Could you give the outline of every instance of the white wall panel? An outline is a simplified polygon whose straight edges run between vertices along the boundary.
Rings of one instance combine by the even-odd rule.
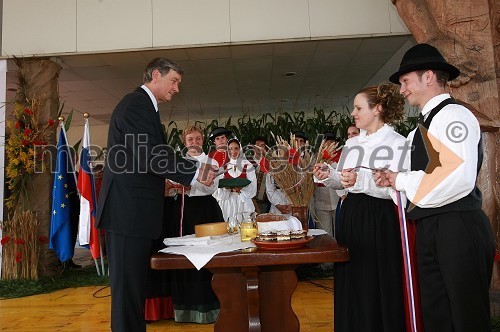
[[[308,0],[302,0],[230,0],[231,26],[231,41],[236,42],[258,40],[275,40],[293,38],[310,38]]]
[[[152,9],[150,0],[78,0],[77,13],[77,47],[79,52],[141,48],[152,47]]]
[[[76,0],[3,0],[2,37],[2,56],[8,56],[17,55],[17,56],[40,55],[44,54],[76,52]]]
[[[98,52],[210,44],[216,45],[221,43],[339,37],[409,33],[390,0],[209,0],[188,0],[178,1],[156,0],[3,0],[3,56],[21,55],[26,56],[86,52]]]
[[[391,29],[391,33],[410,33],[406,25],[400,17],[397,11],[396,5],[395,7],[390,0],[388,0],[389,2],[389,10]]]
[[[229,0],[189,0],[177,1],[153,0],[153,46],[188,45],[222,43],[226,43],[230,41]]]
[[[312,37],[342,36],[357,35],[384,34],[390,33],[390,23],[388,7],[389,3],[388,0],[338,0],[334,1],[328,0],[309,0],[309,5],[311,25],[311,33]]]

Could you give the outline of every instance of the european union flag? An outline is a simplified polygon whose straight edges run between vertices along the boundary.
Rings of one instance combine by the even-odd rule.
[[[67,144],[63,126],[60,131],[59,140],[57,146],[57,151],[56,168],[54,176],[54,182],[52,198],[52,207],[50,235],[49,249],[53,250],[57,255],[60,261],[64,262],[73,257],[74,251],[74,239],[71,239],[70,206],[69,199],[70,193],[76,191],[76,184],[74,178],[74,171],[71,159],[69,147]]]

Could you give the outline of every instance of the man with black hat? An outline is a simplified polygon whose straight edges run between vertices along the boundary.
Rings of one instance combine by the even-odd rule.
[[[216,147],[208,153],[208,157],[217,161],[220,167],[224,167],[223,166],[228,163],[229,159],[227,148],[228,139],[232,136],[232,132],[224,127],[217,127],[212,130],[208,137],[210,142]]]
[[[481,133],[478,122],[471,111],[445,93],[447,82],[458,77],[460,73],[458,69],[446,61],[435,47],[427,44],[419,44],[408,50],[403,57],[399,71],[390,77],[390,81],[401,85],[400,91],[411,105],[420,108],[421,125],[409,135],[414,149],[410,152],[411,170],[404,173],[380,172],[375,175],[378,185],[389,185],[406,194],[409,201],[407,216],[417,221],[416,249],[424,328],[426,332],[439,331],[490,331],[489,285],[491,280],[495,243],[489,220],[481,209],[482,199],[481,193],[476,186],[476,180],[482,161]]]

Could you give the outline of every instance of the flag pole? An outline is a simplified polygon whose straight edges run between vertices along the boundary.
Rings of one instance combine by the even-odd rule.
[[[84,135],[82,141],[82,154],[85,153],[83,149],[90,145],[90,139],[87,132],[88,126],[88,119],[89,115],[86,111],[83,115],[85,119],[84,130]],[[91,196],[90,200],[94,202],[94,206],[95,204],[95,192],[94,188],[96,183],[93,181],[93,177],[91,177],[92,181],[90,185],[91,187]],[[96,267],[96,271],[98,276],[102,276],[105,270],[101,271],[97,258],[92,257]],[[92,215],[89,215],[89,232],[91,232],[92,226]],[[89,245],[89,248],[92,256],[92,249],[88,240],[84,238],[84,243]],[[88,154],[84,159],[82,155],[80,159],[80,166],[82,169],[82,161],[83,159],[87,160]],[[90,172],[92,172],[92,164],[88,162],[90,168]],[[80,193],[81,200],[84,194]],[[80,219],[79,227],[82,227]],[[77,185],[78,190],[80,191],[79,185]],[[80,243],[82,243],[82,239],[80,239]],[[79,177],[82,175],[80,173]],[[82,212],[80,209],[80,213]],[[80,235],[81,229],[79,233]],[[81,210],[81,205],[80,208]],[[81,214],[80,217],[81,219]],[[100,246],[100,241],[99,244]]]
[[[102,240],[101,235],[99,230],[98,229],[99,243],[100,260],[101,266],[101,270],[100,268],[101,273],[99,273],[99,271],[97,259],[94,259],[96,264],[96,268],[98,269],[98,275],[103,276],[105,276],[105,270],[103,257]],[[85,112],[83,115],[85,122],[90,132],[88,117],[90,116],[88,112]],[[94,182],[92,187],[93,193],[92,192],[93,198],[97,198],[95,190],[95,179],[96,178],[92,177],[92,181]],[[91,164],[91,171],[93,174],[93,164]],[[90,137],[88,137],[88,142],[90,146]],[[97,204],[97,199],[95,199],[94,205],[95,204]],[[94,210],[96,207],[95,205]]]
[[[75,165],[73,159],[72,157],[71,159],[71,152],[69,148],[69,143],[66,132],[64,124],[65,119],[64,116],[61,116],[57,119],[59,120],[59,124],[63,133],[65,139],[68,152],[69,159],[72,169],[72,173],[74,178],[75,184],[77,183],[77,179],[75,169]],[[78,190],[77,191],[78,195],[80,194]]]
[[[70,157],[69,159],[71,164],[73,177],[76,185],[78,181],[76,174],[76,166],[72,157],[71,159],[71,152],[69,148],[69,142],[67,138],[67,134],[65,129],[64,122],[65,119],[64,116],[60,116],[59,118],[61,129],[65,138],[66,142],[68,146],[68,152]],[[97,261],[98,260],[94,259],[96,266],[97,273],[100,277],[101,274],[100,271],[98,267]],[[81,194],[77,187],[77,193],[80,199],[81,199]],[[77,152],[78,151],[75,151],[75,156]]]

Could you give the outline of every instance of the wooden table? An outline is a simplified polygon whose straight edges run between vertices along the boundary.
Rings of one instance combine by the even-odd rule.
[[[211,259],[205,267],[214,273],[212,281],[212,287],[220,302],[220,313],[214,327],[214,331],[273,331],[299,331],[299,322],[291,306],[291,298],[297,284],[297,277],[295,271],[298,265],[303,264],[330,262],[340,262],[349,260],[349,253],[347,248],[339,246],[330,235],[321,235],[315,237],[310,243],[299,249],[295,249],[279,251],[254,248],[218,254]],[[178,269],[195,268],[185,256],[181,255],[159,253],[152,256],[150,266],[154,269]]]

